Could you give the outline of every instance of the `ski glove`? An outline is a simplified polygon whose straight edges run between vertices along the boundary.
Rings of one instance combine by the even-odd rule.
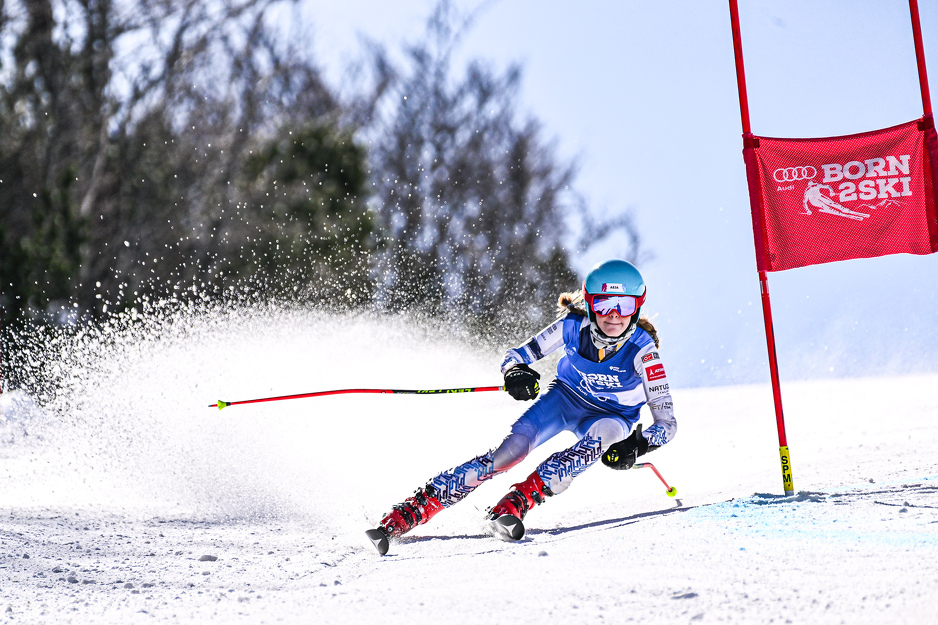
[[[632,468],[638,457],[647,453],[649,446],[647,439],[641,434],[642,426],[640,423],[629,437],[612,445],[601,458],[604,465],[613,469],[620,470],[626,470]]]
[[[525,364],[518,364],[507,370],[504,375],[505,389],[515,400],[532,400],[536,398],[539,392],[539,385],[538,381],[540,374]]]

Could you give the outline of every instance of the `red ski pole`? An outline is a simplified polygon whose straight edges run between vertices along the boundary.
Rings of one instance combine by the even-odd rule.
[[[490,386],[488,387],[458,388],[450,389],[412,390],[388,389],[350,389],[332,390],[298,394],[229,402],[219,400],[216,404],[209,405],[210,408],[216,407],[220,410],[228,406],[255,403],[314,397],[343,394],[413,394],[424,395],[458,393],[479,392],[504,390],[505,386]]]
[[[667,493],[669,497],[674,497],[676,494],[676,488],[669,486],[665,480],[654,466],[653,464],[645,462],[647,463],[638,463],[633,465],[633,468],[650,468],[664,485],[667,489]]]

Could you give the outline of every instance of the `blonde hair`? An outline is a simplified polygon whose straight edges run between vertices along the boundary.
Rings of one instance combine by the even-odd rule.
[[[587,316],[586,305],[582,291],[578,292],[564,292],[559,295],[558,300],[558,310],[560,317],[570,313],[578,314],[583,316]]]

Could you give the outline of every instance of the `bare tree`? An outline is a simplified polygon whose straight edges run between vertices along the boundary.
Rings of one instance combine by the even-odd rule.
[[[572,216],[583,222],[582,234],[626,232],[632,254],[639,254],[640,239],[628,212],[605,219],[591,217],[581,196],[573,190],[577,166],[558,158],[556,145],[545,140],[542,125],[532,118],[523,119],[517,108],[522,69],[513,65],[501,74],[480,61],[472,62],[458,80],[451,61],[463,32],[471,27],[472,16],[461,18],[449,0],[442,0],[429,20],[426,38],[407,49],[407,62],[398,68],[381,48],[374,48],[372,68],[381,95],[361,108],[370,117],[369,134],[376,189],[374,205],[386,243],[380,267],[382,305],[390,309],[419,307],[438,314],[455,309],[460,317],[468,313],[489,321],[511,319],[516,326],[542,323],[552,315],[555,294],[577,284],[570,258],[586,240],[570,236]]]

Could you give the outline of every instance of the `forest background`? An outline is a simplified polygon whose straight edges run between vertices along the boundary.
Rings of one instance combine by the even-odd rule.
[[[274,18],[288,1],[246,0],[212,3],[190,0],[34,0],[0,3],[0,222],[3,338],[8,380],[14,385],[19,342],[38,335],[24,327],[63,331],[166,303],[284,302],[340,311],[356,309],[415,313],[456,323],[482,338],[500,341],[550,321],[558,292],[575,287],[579,279],[570,259],[580,251],[615,234],[622,256],[637,261],[642,255],[641,239],[628,210],[599,219],[576,188],[577,161],[561,158],[538,118],[519,109],[520,66],[499,70],[480,60],[456,67],[452,58],[473,18],[443,0],[431,12],[424,37],[393,56],[379,43],[362,40],[362,53],[337,87],[328,84],[295,24],[287,33]]]
[[[726,3],[602,1],[580,11],[559,0],[535,3],[524,0],[381,3],[376,0],[247,2],[0,1],[0,292],[3,384],[10,385],[30,341],[42,344],[51,328],[68,334],[114,322],[159,322],[153,308],[190,305],[233,310],[245,302],[421,317],[494,355],[551,319],[556,291],[574,287],[593,263],[615,255],[637,260],[650,287],[645,312],[655,318],[675,386],[768,383],[765,340],[741,147],[733,49]],[[919,118],[922,108],[907,0],[856,0],[827,3],[794,0],[783,3],[740,2],[753,130],[766,137],[819,137],[868,131]],[[783,381],[938,371],[937,291],[930,287],[938,256],[896,255],[776,272],[770,277],[780,374]],[[935,6],[920,5],[925,55],[934,67]],[[345,154],[360,167],[332,166]]]

